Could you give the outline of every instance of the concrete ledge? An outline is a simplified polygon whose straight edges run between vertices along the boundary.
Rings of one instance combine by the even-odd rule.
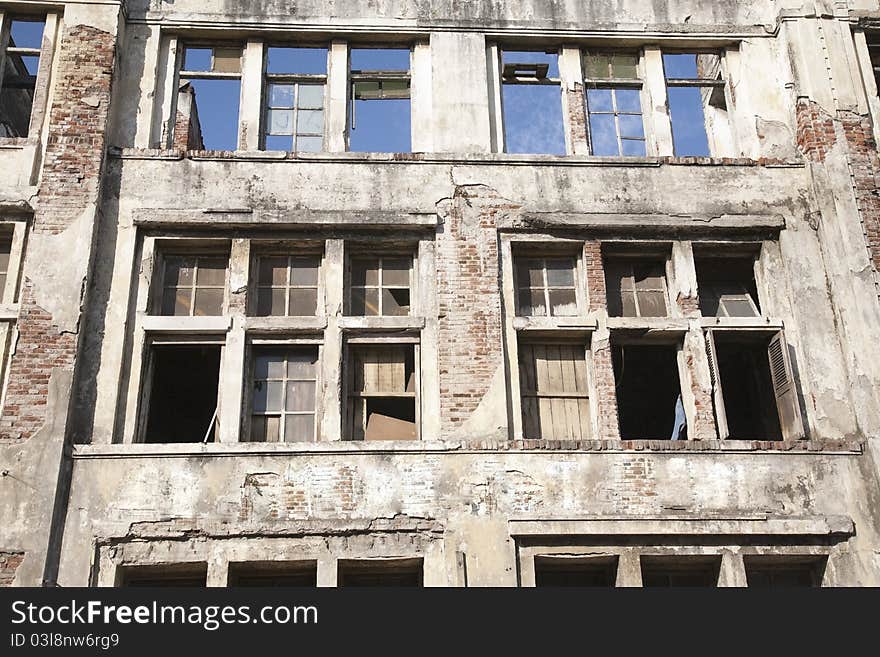
[[[733,231],[780,231],[785,228],[785,219],[779,214],[758,215],[752,214],[733,215],[729,214],[713,216],[705,215],[633,214],[603,213],[533,213],[499,224],[499,228],[522,229],[581,227],[616,230],[625,229],[698,229],[703,233],[714,230]]]
[[[414,317],[410,316],[402,317],[396,317],[385,316],[381,317],[343,317],[339,318],[338,323],[340,328],[347,331],[390,331],[413,330],[422,330],[425,326],[426,322],[424,317]]]
[[[322,332],[328,325],[327,317],[247,317],[245,321],[245,329],[249,331],[267,334],[278,333],[287,333]]]
[[[758,536],[764,535],[783,536],[852,536],[855,532],[854,521],[846,516],[787,517],[764,514],[734,517],[726,516],[713,517],[685,518],[679,515],[634,518],[626,517],[600,517],[569,519],[510,519],[508,523],[511,536],[627,535],[696,535],[711,536],[732,535],[741,536],[745,535]]]
[[[145,316],[142,323],[144,331],[154,334],[195,333],[226,333],[231,325],[231,318],[227,316],[207,317],[149,316]]]
[[[597,330],[599,324],[595,318],[572,317],[523,317],[519,316],[513,318],[513,329],[527,333],[589,333]]]
[[[188,227],[193,226],[244,227],[257,225],[262,228],[275,226],[280,228],[301,227],[309,228],[326,227],[384,227],[398,229],[405,228],[435,228],[439,221],[436,213],[413,212],[335,211],[292,210],[283,212],[240,208],[174,209],[140,208],[133,211],[133,221],[135,225],[147,227]]]
[[[710,328],[721,331],[726,330],[748,331],[761,332],[775,332],[783,329],[783,322],[772,318],[722,317],[705,317],[700,320],[701,327],[706,328]]]

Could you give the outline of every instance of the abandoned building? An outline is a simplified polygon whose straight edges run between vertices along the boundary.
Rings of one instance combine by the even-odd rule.
[[[555,586],[880,586],[880,95],[880,0],[494,0],[273,0],[258,3],[211,0],[1,0],[0,9],[0,363],[0,585],[29,586]]]

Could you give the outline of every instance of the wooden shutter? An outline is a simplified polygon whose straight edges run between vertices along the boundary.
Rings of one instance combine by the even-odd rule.
[[[584,345],[536,344],[532,345],[521,345],[521,376],[524,429],[526,437],[561,440],[574,439],[589,439],[591,435],[591,422],[589,405],[585,350]]]
[[[729,437],[729,431],[727,421],[722,388],[713,331],[709,329],[705,333],[706,350],[709,366],[713,394],[713,398],[717,431],[720,439],[725,439]]]
[[[797,396],[797,389],[795,382],[784,331],[780,331],[771,338],[768,347],[768,355],[773,388],[779,415],[780,426],[784,440],[797,440],[804,437],[804,429]]]

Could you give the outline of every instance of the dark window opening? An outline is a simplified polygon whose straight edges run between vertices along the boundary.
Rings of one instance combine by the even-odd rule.
[[[699,293],[700,312],[706,317],[758,317],[761,313],[757,288],[754,272],[754,258],[714,257],[712,258],[699,258],[695,260]]]
[[[423,587],[423,565],[421,559],[408,559],[406,560],[384,561],[339,561],[337,586],[354,587]]]
[[[249,587],[315,587],[317,583],[317,564],[313,561],[303,561],[305,562],[263,563],[250,563],[230,564],[228,586]]]
[[[215,441],[221,349],[220,345],[153,345],[151,353],[151,380],[147,422],[144,443],[193,443]]]
[[[770,366],[766,344],[757,343],[727,342],[716,337],[717,358],[729,434],[730,439],[771,440],[782,440],[782,435],[770,371]]]
[[[618,258],[610,257],[605,260],[605,270],[608,310],[610,317],[667,317],[667,293],[665,261],[640,258]]]
[[[647,557],[641,557],[641,564],[642,581],[644,587],[717,587],[720,571],[720,557],[663,558]]]
[[[414,345],[351,345],[350,350],[350,361],[351,365],[349,401],[351,416],[353,440],[414,440],[418,438],[416,378]]]
[[[123,568],[120,575],[120,586],[125,587],[205,587],[207,578],[207,564],[171,564],[158,566],[139,566]]]
[[[0,73],[0,137],[14,137],[23,138],[28,136],[39,67],[45,19],[12,18],[6,50],[2,57],[3,69]]]
[[[381,152],[398,153],[411,152],[411,100],[410,49],[351,49],[351,96],[349,148],[351,152]]]
[[[826,563],[826,558],[799,557],[766,557],[760,556],[754,557],[746,556],[744,559],[748,586],[758,588],[777,588],[820,587],[824,574]]]
[[[663,345],[618,345],[613,347],[613,360],[621,437],[625,440],[654,439],[682,439],[687,436],[684,422],[676,346]]]
[[[505,153],[566,155],[566,150],[562,106],[562,90],[558,66],[558,53],[554,51],[502,51],[502,98]]]
[[[616,586],[617,566],[617,558],[609,559],[588,559],[537,557],[535,561],[535,587],[612,587]]]

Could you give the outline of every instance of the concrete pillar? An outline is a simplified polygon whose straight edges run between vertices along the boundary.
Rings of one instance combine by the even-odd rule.
[[[654,47],[646,47],[644,51],[645,83],[645,89],[649,102],[649,106],[643,108],[645,118],[651,125],[650,131],[654,138],[653,153],[658,156],[670,156],[674,155],[672,128],[669,112],[662,55],[662,49]],[[649,155],[651,151],[649,143]]]
[[[329,553],[321,555],[317,560],[317,564],[316,583],[318,587],[337,587],[337,582],[338,572],[337,559]]]
[[[246,356],[246,335],[245,331],[246,311],[245,301],[249,277],[250,253],[250,239],[234,239],[232,243],[229,264],[228,313],[231,317],[232,323],[231,328],[227,334],[221,365],[220,382],[243,382]],[[220,385],[218,395],[218,409],[219,431],[218,442],[227,443],[239,442],[240,437],[242,404],[244,385]]]
[[[642,579],[639,555],[632,550],[626,550],[619,555],[616,587],[642,587]]]
[[[411,135],[412,152],[434,152],[433,139],[433,93],[431,47],[428,43],[416,43],[413,49],[411,61]]]
[[[239,123],[239,149],[249,151],[259,150],[260,144],[260,129],[262,109],[263,71],[263,40],[248,40],[243,52],[242,63]]]
[[[743,557],[741,553],[737,553],[726,551],[722,555],[721,565],[718,583],[718,587],[747,587],[748,585]]]
[[[348,142],[347,133],[349,90],[348,85],[349,61],[348,44],[344,41],[332,41],[330,47],[328,61],[328,68],[327,91],[328,96],[326,125],[328,131],[326,144],[328,152],[346,152]]]
[[[342,371],[343,337],[339,322],[344,306],[344,273],[345,265],[344,240],[332,239],[326,242],[324,262],[325,313],[327,318],[322,357],[322,383],[321,400],[323,412],[321,422],[319,439],[325,441],[338,441],[343,439],[342,418],[342,408],[345,402],[342,386]]]

